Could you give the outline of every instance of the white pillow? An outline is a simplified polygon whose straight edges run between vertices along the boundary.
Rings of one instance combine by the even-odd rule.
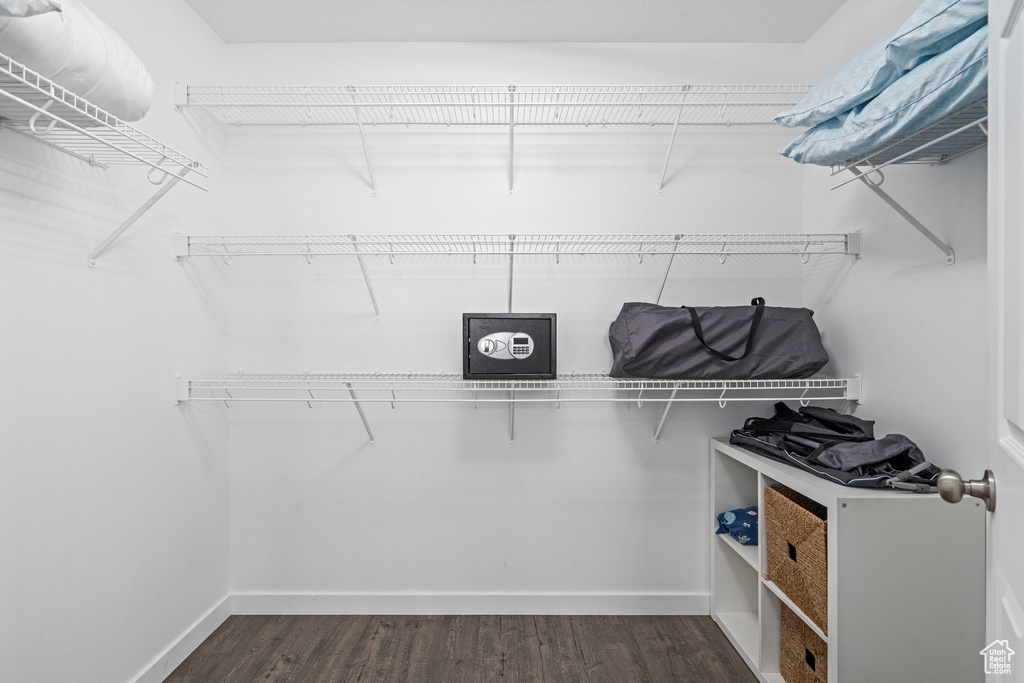
[[[988,7],[987,0],[925,0],[907,21],[893,34],[868,48],[841,65],[824,79],[791,110],[780,114],[773,119],[781,125],[789,127],[817,125],[870,100],[905,74],[934,55],[944,52],[975,33],[987,20]]]
[[[53,12],[25,18],[0,18],[0,52],[17,61],[100,108],[125,121],[135,121],[143,117],[151,105],[155,86],[141,60],[119,35],[78,0],[63,0],[61,13]]]
[[[805,131],[780,153],[802,163],[829,165],[847,161],[903,135],[917,131],[934,123],[946,115],[976,102],[987,95],[988,73],[988,26],[984,25],[969,38],[913,69],[868,102]]]
[[[55,11],[61,11],[61,4],[60,0],[0,0],[0,16],[9,17],[25,17]]]

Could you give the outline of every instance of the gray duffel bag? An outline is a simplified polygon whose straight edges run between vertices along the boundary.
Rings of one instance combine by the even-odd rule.
[[[762,298],[755,298],[748,307],[687,307],[673,308],[647,303],[625,303],[609,330],[609,340],[613,353],[612,377],[663,379],[781,379],[810,377],[826,365],[829,359],[809,309],[801,308],[767,307]]]

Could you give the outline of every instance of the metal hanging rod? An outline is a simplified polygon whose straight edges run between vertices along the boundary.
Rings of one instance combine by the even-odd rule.
[[[566,255],[632,255],[641,258],[646,255],[695,254],[713,255],[721,258],[732,255],[776,254],[807,256],[818,254],[858,254],[860,250],[860,233],[799,233],[777,234],[768,233],[612,234],[518,234],[512,235],[435,234],[405,235],[253,235],[231,236],[178,235],[175,239],[176,257],[207,256],[301,256],[312,257],[321,255],[388,256],[431,255],[505,256],[544,255],[559,258]]]
[[[812,87],[807,85],[572,85],[532,86],[528,85],[426,86],[213,86],[179,85],[175,95],[177,106],[205,108],[226,125],[356,125],[361,122],[371,125],[401,124],[480,125],[508,125],[514,121],[514,125],[582,125],[607,124],[674,125],[681,107],[687,111],[680,122],[686,125],[768,124],[779,110],[795,104]]]
[[[25,134],[87,163],[104,169],[113,165],[135,165],[148,167],[148,180],[159,188],[143,206],[126,220],[89,254],[90,266],[126,230],[179,181],[206,190],[194,176],[206,177],[207,169],[203,164],[165,145],[5,55],[0,54],[0,127]]]

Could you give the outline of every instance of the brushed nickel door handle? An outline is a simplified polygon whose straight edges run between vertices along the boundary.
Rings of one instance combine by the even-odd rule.
[[[965,482],[956,470],[944,469],[939,473],[936,486],[942,499],[951,503],[959,503],[965,495],[978,498],[985,501],[987,511],[994,512],[996,505],[996,495],[995,478],[992,470],[986,470],[983,478],[978,480],[970,480]]]

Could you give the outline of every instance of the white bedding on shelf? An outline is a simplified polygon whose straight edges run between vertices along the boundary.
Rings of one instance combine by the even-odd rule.
[[[825,78],[793,108],[776,116],[774,121],[786,127],[813,126],[843,114],[872,99],[907,73],[934,56],[945,52],[971,36],[987,22],[987,0],[926,0],[897,31],[848,60]]]
[[[61,2],[58,0],[0,0],[0,16],[11,17],[23,17],[61,10]]]
[[[903,76],[873,99],[845,114],[833,118],[806,131],[780,152],[798,162],[825,165],[842,163],[861,155],[900,136],[920,130],[965,107],[974,104],[987,95],[988,55],[988,28],[986,24],[968,38],[947,51],[928,60]]]
[[[78,0],[60,0],[60,10],[24,17],[0,17],[0,52],[121,119],[128,122],[140,120],[151,107],[155,85],[141,60],[119,35]],[[0,0],[12,6],[25,4],[25,0]],[[30,0],[28,4],[37,4],[46,0]]]

